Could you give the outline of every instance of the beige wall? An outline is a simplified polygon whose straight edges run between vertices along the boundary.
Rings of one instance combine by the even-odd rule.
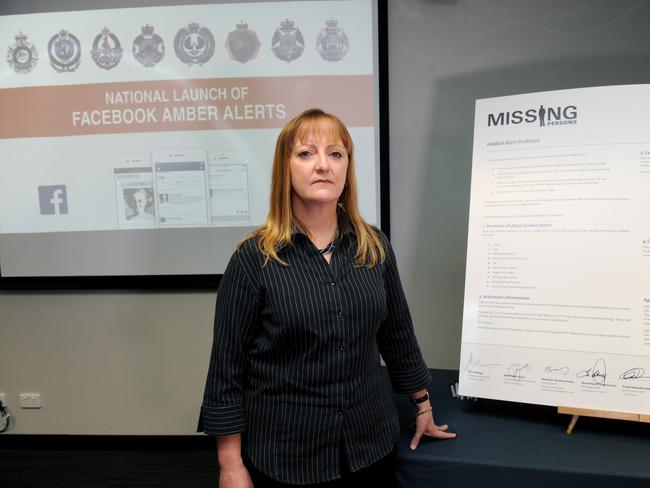
[[[16,419],[15,433],[60,434],[189,434],[195,431],[209,357],[215,294],[211,293],[126,293],[76,293],[0,294],[0,392],[7,393],[7,401]],[[40,392],[44,408],[36,410],[18,409],[19,392]]]

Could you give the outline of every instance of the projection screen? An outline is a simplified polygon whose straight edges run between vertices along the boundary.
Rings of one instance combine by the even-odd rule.
[[[377,1],[367,0],[184,4],[142,7],[142,2],[110,9],[70,10],[65,2],[56,3],[57,12],[37,8],[42,2],[9,3],[0,9],[0,20],[0,36],[7,54],[0,67],[0,285],[76,283],[126,285],[140,283],[160,284],[162,276],[172,285],[215,283],[240,239],[263,221],[267,212],[274,144],[280,128],[295,114],[314,106],[338,115],[349,128],[354,140],[361,213],[369,223],[382,227],[380,161],[379,26]]]

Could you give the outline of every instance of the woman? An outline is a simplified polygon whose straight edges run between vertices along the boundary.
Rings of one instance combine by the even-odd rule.
[[[392,474],[399,424],[395,407],[382,379],[379,354],[384,357],[395,392],[409,394],[417,407],[416,430],[410,447],[415,448],[422,434],[442,439],[454,437],[445,426],[435,426],[426,388],[431,379],[415,339],[410,316],[397,271],[394,254],[384,234],[362,221],[358,208],[351,135],[337,117],[312,108],[295,117],[280,131],[275,150],[269,215],[263,225],[243,240],[231,259],[220,285],[216,309],[214,340],[199,429],[217,437],[221,488],[303,485],[332,486],[357,486],[377,479],[385,487]]]

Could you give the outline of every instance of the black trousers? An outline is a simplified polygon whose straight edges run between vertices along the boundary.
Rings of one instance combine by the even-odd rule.
[[[258,471],[252,464],[250,460],[247,456],[243,455],[243,459],[251,477],[255,488],[295,488],[299,487],[304,488],[356,488],[370,486],[375,486],[383,488],[396,488],[396,482],[395,473],[397,454],[396,446],[390,454],[371,465],[356,472],[350,472],[342,449],[341,457],[342,475],[339,479],[311,485],[295,485],[279,482]]]

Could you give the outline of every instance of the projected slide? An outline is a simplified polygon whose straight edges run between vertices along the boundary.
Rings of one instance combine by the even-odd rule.
[[[181,258],[181,274],[222,272],[224,261],[240,238],[263,221],[267,213],[273,151],[278,131],[291,117],[308,108],[319,107],[338,115],[351,130],[357,149],[357,171],[361,212],[370,223],[379,224],[379,180],[374,3],[368,0],[337,1],[235,3],[41,13],[0,17],[0,41],[6,44],[6,58],[0,67],[0,258],[2,276],[170,274],[179,270],[167,268],[180,234],[168,234],[170,229],[184,230],[183,239],[196,251]],[[106,266],[116,249],[147,249],[131,270],[123,258],[115,256],[115,267]],[[76,257],[37,264],[28,254],[54,249]],[[33,235],[28,249],[19,236]],[[213,229],[209,237],[199,229]],[[77,245],[84,253],[69,251]]]
[[[650,414],[650,121],[650,84],[578,89],[478,100],[476,105],[467,266],[460,369],[460,392],[465,395],[530,403]]]

